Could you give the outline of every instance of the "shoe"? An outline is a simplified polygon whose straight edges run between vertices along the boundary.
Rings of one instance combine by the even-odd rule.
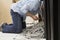
[[[7,25],[9,24],[5,23],[4,23],[0,26],[3,28]]]
[[[24,22],[22,22],[22,29],[26,29],[26,23]]]

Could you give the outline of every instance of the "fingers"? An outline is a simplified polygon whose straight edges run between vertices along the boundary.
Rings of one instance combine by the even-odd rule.
[[[37,16],[33,16],[34,21],[35,20],[39,20],[39,19]]]

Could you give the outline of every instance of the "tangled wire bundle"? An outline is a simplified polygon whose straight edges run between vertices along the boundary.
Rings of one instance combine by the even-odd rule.
[[[26,28],[26,30],[24,30],[24,34],[26,38],[43,38],[44,36],[44,34],[45,30],[44,32],[45,25],[44,27],[44,22],[40,22],[40,23],[35,24],[35,22],[33,26],[30,26],[30,28]]]

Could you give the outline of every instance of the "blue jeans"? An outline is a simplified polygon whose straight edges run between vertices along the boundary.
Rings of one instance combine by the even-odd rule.
[[[18,13],[13,11],[12,9],[11,12],[11,13],[13,24],[7,25],[4,27],[3,32],[10,33],[21,33],[22,31],[22,30],[26,28],[26,24],[27,23],[23,22],[23,17],[19,14]]]

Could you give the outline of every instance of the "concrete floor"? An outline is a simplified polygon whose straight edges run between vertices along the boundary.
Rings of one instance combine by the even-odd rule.
[[[24,38],[26,37],[22,35],[22,32],[21,34],[17,34],[5,33],[0,32],[0,40],[47,40],[45,39],[40,39],[42,38],[38,39],[30,38],[31,39]]]

